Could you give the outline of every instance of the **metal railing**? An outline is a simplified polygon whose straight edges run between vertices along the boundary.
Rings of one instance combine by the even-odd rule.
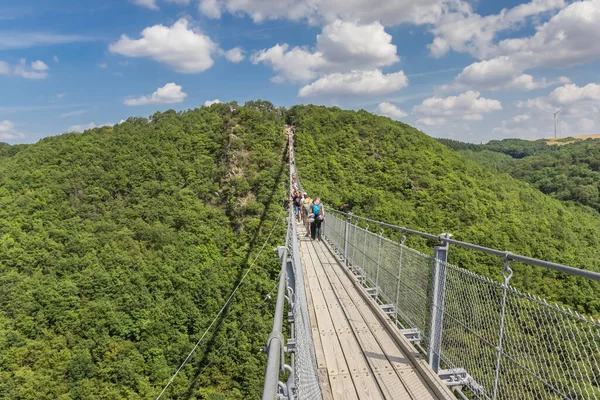
[[[328,209],[324,232],[326,240],[346,265],[401,328],[408,338],[425,354],[430,365],[449,385],[465,389],[468,397],[493,400],[500,399],[600,399],[600,322],[519,291],[509,284],[512,276],[511,263],[520,262],[558,270],[565,273],[600,281],[600,274],[483,247],[451,239],[447,234],[433,235]],[[502,282],[497,282],[448,263],[447,256],[450,244],[501,256],[504,264]],[[431,257],[404,245],[404,235],[399,243],[383,236],[384,228],[439,241]]]
[[[300,259],[298,236],[293,206],[289,205],[288,210],[288,222],[286,238],[286,245],[277,249],[282,263],[277,301],[272,332],[269,337],[266,349],[268,355],[262,399],[267,400],[279,399],[292,400],[296,398],[318,400],[322,398],[318,375],[316,357],[310,323],[307,299],[304,287],[304,276]],[[296,171],[293,149],[293,137],[290,131],[289,138],[289,188],[292,189],[295,182],[299,187],[299,181],[295,181]],[[284,307],[286,299],[290,309],[288,316],[290,337],[285,343],[282,331]],[[290,363],[286,364],[286,356],[289,352]],[[286,383],[279,380],[280,376],[286,377]]]

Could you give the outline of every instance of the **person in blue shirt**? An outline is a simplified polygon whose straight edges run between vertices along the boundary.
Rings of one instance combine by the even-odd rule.
[[[314,217],[313,221],[311,224],[311,239],[314,240],[316,239],[321,240],[321,230],[322,224],[325,219],[325,210],[321,201],[320,197],[317,197],[314,201],[311,206],[311,211]]]

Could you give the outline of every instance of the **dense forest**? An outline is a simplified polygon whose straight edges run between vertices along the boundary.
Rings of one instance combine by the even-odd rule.
[[[572,202],[591,207],[600,212],[600,140],[596,139],[581,140],[570,143],[549,145],[544,140],[532,141],[513,139],[508,139],[500,141],[491,141],[487,144],[477,145],[442,139],[438,140],[444,144],[458,151],[463,155],[481,164],[489,167],[499,172],[505,172],[516,178],[528,182],[544,193],[563,201]],[[570,138],[564,138],[565,142]]]
[[[197,399],[231,399],[256,398],[261,389],[266,356],[260,353],[271,330],[273,302],[262,302],[274,285],[281,265],[272,252],[285,235],[283,204],[287,179],[282,113],[267,102],[252,102],[243,107],[233,104],[220,104],[180,113],[169,111],[86,132],[46,138],[33,145],[0,146],[0,399],[29,399],[148,399],[156,397],[217,313],[275,225],[274,234],[218,326],[212,330],[170,388],[166,398]]]
[[[562,203],[545,195],[526,183],[477,164],[408,125],[362,111],[357,112],[314,106],[293,106],[287,114],[288,122],[297,126],[295,148],[300,176],[310,195],[320,195],[328,205],[360,215],[436,234],[451,232],[455,238],[485,246],[592,270],[600,271],[600,217],[596,211]],[[535,267],[516,265],[512,284],[521,289],[570,306],[584,313],[600,315],[599,284]],[[481,253],[453,247],[450,252],[450,261],[472,271],[497,278],[501,275],[500,259]],[[431,253],[431,243],[422,243],[410,236],[409,243]]]
[[[296,155],[301,181],[311,195],[320,195],[328,206],[433,233],[451,232],[458,239],[584,268],[600,271],[600,217],[594,209],[561,203],[528,184],[484,167],[407,125],[368,113],[313,106],[294,106],[288,111],[261,100],[244,104],[218,104],[184,112],[166,111],[147,118],[132,118],[118,125],[46,138],[33,145],[0,145],[0,399],[154,399],[213,319],[274,228],[273,235],[232,304],[170,388],[168,398],[217,400],[259,398],[266,357],[260,352],[271,330],[273,303],[267,295],[274,288],[280,265],[271,249],[283,243],[287,171],[285,123],[296,125]],[[538,268],[515,266],[514,286],[599,317],[598,285]],[[484,254],[451,248],[451,262],[494,278],[500,277],[500,261]],[[432,244],[409,237],[409,244],[430,252]],[[485,148],[508,164],[516,157]],[[536,156],[556,154],[537,149]],[[482,154],[479,149],[458,149]]]

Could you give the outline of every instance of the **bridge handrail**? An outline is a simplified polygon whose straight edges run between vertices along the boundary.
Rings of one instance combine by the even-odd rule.
[[[533,258],[516,254],[509,251],[503,251],[445,237],[444,234],[439,235],[435,235],[371,219],[363,217],[326,207],[326,211],[337,213],[346,216],[346,217],[363,221],[383,227],[414,235],[428,239],[437,240],[441,243],[449,243],[461,247],[479,251],[489,254],[505,258],[511,261],[522,262],[529,265],[534,265],[589,279],[593,280],[600,281],[600,273],[588,270],[573,267],[561,264]]]
[[[404,244],[405,235],[398,242],[384,237],[384,227],[410,233],[415,231],[340,212],[329,208],[325,225],[325,239],[333,250],[357,279],[420,351],[426,354],[428,363],[451,387],[467,387],[473,398],[488,400],[535,398],[548,400],[563,399],[600,399],[600,322],[557,304],[551,304],[541,298],[522,292],[509,284],[512,274],[511,264],[514,260],[504,252],[491,253],[503,257],[502,283],[446,262],[449,249],[450,242],[446,234],[419,236],[436,240],[433,256],[424,254]],[[525,256],[517,261],[528,261]]]
[[[322,396],[319,381],[315,354],[306,296],[304,288],[303,273],[300,257],[297,228],[295,221],[294,207],[290,203],[288,208],[286,242],[285,247],[278,248],[281,264],[280,278],[272,332],[269,337],[266,350],[268,355],[262,398],[264,400],[272,400],[279,396],[284,399],[291,400],[295,398],[316,400],[320,400]],[[293,148],[293,134],[290,130],[288,143],[289,159],[289,184],[290,194],[295,182],[300,190],[301,186],[297,176]],[[282,332],[284,305],[284,298],[288,303],[291,311],[287,316],[290,323],[290,336],[285,343]],[[279,375],[288,373],[286,384],[279,380]],[[286,364],[286,353],[290,353],[290,363]]]

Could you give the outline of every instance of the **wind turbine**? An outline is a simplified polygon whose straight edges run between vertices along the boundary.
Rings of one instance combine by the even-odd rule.
[[[554,113],[554,137],[556,140],[557,136],[557,116],[562,110],[562,108],[560,109]]]

